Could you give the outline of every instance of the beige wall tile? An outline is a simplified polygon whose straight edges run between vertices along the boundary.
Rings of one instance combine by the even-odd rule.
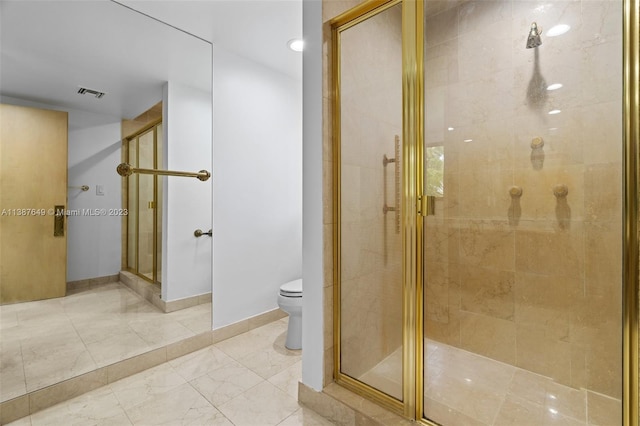
[[[334,268],[333,237],[334,225],[330,224],[331,225],[323,225],[323,271],[324,281],[323,283],[324,287],[329,287],[334,285]]]
[[[424,333],[427,337],[435,340],[441,342],[456,346],[460,346],[460,323],[458,314],[453,314],[448,317],[446,322],[443,322],[427,318],[425,318],[424,325],[425,332]]]
[[[324,339],[324,348],[328,348],[333,346],[333,299],[334,287],[324,287],[323,310],[323,317]]]
[[[579,278],[575,277],[551,276],[517,272],[515,279],[515,320],[517,324],[544,329],[547,335],[555,340],[570,341],[570,329],[574,316],[575,309],[582,303],[583,281]]]
[[[593,392],[587,392],[588,414],[588,421],[590,425],[599,426],[618,424],[622,424],[622,405],[619,399],[610,398]]]
[[[505,271],[511,271],[515,270],[515,257],[514,253],[515,243],[515,232],[509,228],[507,222],[502,222],[470,221],[459,229],[460,241],[459,245],[460,253],[460,264],[477,266],[484,268]]]
[[[459,241],[460,235],[459,226],[453,221],[436,216],[426,216],[426,223],[424,227],[425,249],[425,258],[427,262],[457,264],[460,260],[460,245]]]
[[[575,224],[570,232],[556,231],[549,229],[532,229],[516,231],[516,272],[528,272],[547,275],[574,276],[579,277],[583,275],[584,261],[584,255],[583,250],[584,238],[579,226]]]
[[[613,183],[622,181],[622,171],[619,164],[592,164],[585,167],[585,184],[584,189],[585,193],[584,197],[585,205],[585,219],[594,222],[604,222],[602,221],[617,223],[620,219],[620,212],[622,208],[622,187]]]
[[[621,225],[618,221],[611,223],[585,223],[585,281],[588,295],[599,295],[615,293],[620,294],[622,267],[622,245],[621,241],[622,229]],[[618,309],[611,313],[617,314],[622,305],[618,297]]]
[[[495,359],[507,363],[514,364],[516,360],[516,325],[511,321],[490,317],[473,313],[461,312],[460,329],[460,344],[463,349]]]
[[[518,324],[516,332],[517,332],[517,357],[515,365],[525,369],[554,379],[563,384],[570,385],[571,381],[571,345],[567,342],[559,341],[548,335],[545,328]]]
[[[485,268],[478,266],[470,266],[462,265],[460,269],[461,297],[461,309],[464,311],[472,312],[506,320],[513,321],[514,317],[514,285],[515,277],[513,272]]]
[[[323,385],[327,386],[334,381],[334,349],[333,345],[330,347],[325,347],[324,353],[323,360],[324,358]]]

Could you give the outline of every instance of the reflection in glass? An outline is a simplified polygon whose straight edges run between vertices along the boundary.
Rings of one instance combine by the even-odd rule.
[[[132,270],[137,270],[137,219],[137,208],[130,208],[136,205],[137,201],[138,185],[138,174],[133,174],[127,177],[128,193],[128,201],[127,206],[129,206],[127,218],[127,267]],[[138,165],[137,154],[137,139],[129,141],[128,148],[128,163],[132,165]]]
[[[144,275],[149,279],[153,280],[154,234],[154,213],[155,209],[154,202],[154,182],[155,176],[151,175],[140,174],[138,177],[139,186],[138,187],[138,273]],[[151,130],[139,137],[139,154],[138,163],[140,168],[154,169],[154,131]]]
[[[127,257],[127,268],[152,282],[160,283],[162,245],[161,186],[162,180],[158,176],[135,173],[128,177],[128,214]],[[128,148],[129,163],[134,167],[149,169],[156,169],[161,160],[162,142],[162,124],[160,123],[125,140]]]

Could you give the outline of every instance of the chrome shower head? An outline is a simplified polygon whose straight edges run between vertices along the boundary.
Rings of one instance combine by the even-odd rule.
[[[541,31],[542,30],[538,28],[536,21],[531,24],[531,28],[528,37],[526,45],[526,49],[535,48],[541,45],[542,43],[540,35]]]

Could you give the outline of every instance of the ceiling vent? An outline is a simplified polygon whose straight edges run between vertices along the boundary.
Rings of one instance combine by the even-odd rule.
[[[77,93],[82,95],[89,94],[94,95],[97,99],[102,98],[105,94],[105,92],[102,92],[88,88],[80,87]]]

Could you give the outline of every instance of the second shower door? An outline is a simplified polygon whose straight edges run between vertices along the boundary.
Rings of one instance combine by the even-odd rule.
[[[401,4],[397,3],[360,17],[337,30],[340,71],[339,80],[339,131],[335,145],[339,183],[336,201],[338,216],[337,295],[339,303],[337,381],[367,392],[377,392],[379,398],[397,401],[403,401],[402,359],[403,355],[402,280],[401,190],[402,164],[402,23]]]

